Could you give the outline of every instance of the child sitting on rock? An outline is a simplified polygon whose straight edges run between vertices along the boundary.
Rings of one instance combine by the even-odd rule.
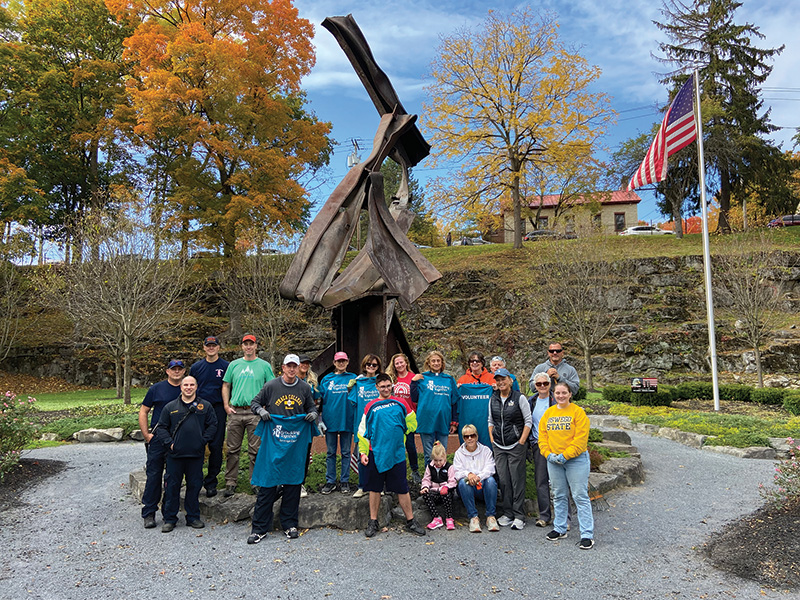
[[[455,470],[447,460],[446,450],[440,442],[436,441],[431,452],[431,461],[426,467],[420,491],[431,513],[432,520],[426,527],[431,530],[439,528],[446,524],[446,529],[451,530],[455,529],[453,514],[452,499],[456,485]],[[443,505],[444,509],[445,522],[443,522],[436,505]]]

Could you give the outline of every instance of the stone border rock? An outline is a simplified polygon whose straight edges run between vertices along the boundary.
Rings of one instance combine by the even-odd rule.
[[[706,441],[714,436],[705,435],[687,432],[672,428],[643,423],[631,423],[630,418],[624,416],[608,415],[589,415],[590,423],[593,428],[602,429],[612,427],[630,430],[666,438],[694,448],[736,456],[742,458],[775,460],[789,458],[789,447],[784,438],[769,438],[770,446],[766,447],[762,446],[743,448],[727,446],[705,445]]]

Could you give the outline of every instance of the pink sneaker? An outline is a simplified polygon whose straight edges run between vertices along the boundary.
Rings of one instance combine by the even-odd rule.
[[[427,526],[428,529],[432,530],[443,527],[443,522],[441,518],[439,517],[435,517]]]
[[[446,529],[449,530],[453,530],[455,529],[454,520],[453,518],[447,518],[446,521]]]

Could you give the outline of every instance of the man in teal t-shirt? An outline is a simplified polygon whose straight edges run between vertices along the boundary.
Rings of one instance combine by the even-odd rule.
[[[248,440],[248,453],[250,461],[250,479],[252,474],[261,439],[255,435],[255,429],[260,420],[258,416],[253,414],[250,409],[250,403],[266,382],[275,378],[271,364],[257,357],[257,342],[254,334],[245,334],[242,339],[242,349],[245,356],[235,360],[229,364],[223,379],[222,395],[225,409],[228,415],[227,432],[227,455],[224,496],[228,497],[234,494],[238,477],[241,447],[246,431]]]

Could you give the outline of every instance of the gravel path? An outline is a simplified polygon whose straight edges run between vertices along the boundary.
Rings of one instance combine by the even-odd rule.
[[[144,463],[144,448],[139,444],[79,444],[31,451],[27,456],[67,461],[68,468],[22,495],[28,505],[0,514],[0,599],[208,598],[354,599],[470,599],[501,594],[500,598],[626,599],[631,598],[788,598],[794,595],[764,588],[709,567],[698,551],[708,536],[723,524],[759,507],[758,483],[771,479],[772,462],[741,459],[693,449],[665,440],[631,432],[632,442],[642,453],[646,474],[646,484],[610,493],[610,510],[595,514],[596,544],[594,551],[578,551],[576,531],[555,544],[543,538],[546,531],[531,525],[522,531],[470,534],[464,526],[453,532],[439,530],[422,539],[391,530],[367,541],[362,532],[348,533],[332,530],[311,530],[292,542],[275,533],[256,546],[245,545],[250,522],[210,526],[199,532],[180,525],[171,535],[142,528],[139,507],[127,490],[128,473]]]

